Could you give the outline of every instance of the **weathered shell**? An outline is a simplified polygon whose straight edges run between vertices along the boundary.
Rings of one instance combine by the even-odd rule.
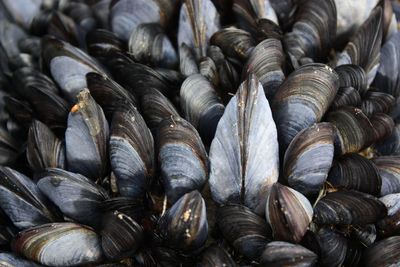
[[[153,175],[155,166],[154,159],[154,141],[151,133],[140,114],[134,107],[126,107],[121,110],[115,112],[113,118],[111,126],[110,145],[110,157],[111,167],[117,179],[117,184],[120,195],[128,197],[138,197],[144,194],[148,186]]]
[[[207,154],[199,135],[192,125],[180,117],[175,117],[171,116],[170,118],[163,120],[160,124],[158,129],[157,140],[158,160],[165,191],[170,202],[173,203],[185,194],[194,190],[200,191],[208,179],[209,171],[209,164]]]
[[[260,0],[262,1],[254,0],[234,0],[233,3],[232,9],[236,16],[239,23],[241,27],[248,31],[252,30],[256,27],[258,19],[262,19],[262,18],[271,20],[276,23],[278,23],[277,15],[271,4],[271,0]]]
[[[400,124],[396,124],[391,135],[386,138],[379,143],[375,144],[375,147],[379,154],[384,155],[400,155]]]
[[[345,237],[339,233],[326,227],[322,227],[315,234],[316,245],[319,249],[319,257],[321,266],[331,267],[340,266],[344,263],[349,246],[347,241]]]
[[[102,248],[106,257],[112,260],[116,260],[128,257],[134,254],[141,244],[143,239],[143,230],[141,226],[134,220],[125,214],[118,211],[113,212],[105,214],[102,221],[103,226],[101,232],[101,238]]]
[[[63,142],[57,138],[54,134],[46,125],[39,121],[34,120],[29,130],[28,136],[27,147],[27,159],[30,166],[35,172],[40,172],[47,168],[65,168],[65,148]]]
[[[69,171],[79,173],[87,177],[95,180],[104,177],[106,173],[107,161],[107,145],[109,137],[109,127],[102,109],[95,101],[90,94],[88,89],[85,89],[77,95],[78,100],[77,104],[72,108],[68,118],[68,127],[65,134],[67,167]]]
[[[331,167],[334,153],[333,136],[333,126],[329,123],[319,123],[299,132],[294,139],[293,139],[285,153],[283,168],[283,177],[289,186],[303,194],[308,195],[316,195],[322,187],[328,175],[328,173]]]
[[[194,52],[195,56],[198,60],[206,55],[207,47],[209,43],[209,40],[214,33],[220,29],[219,15],[214,5],[211,0],[185,0],[181,6],[179,19],[178,40],[179,47],[183,42]]]
[[[285,58],[281,42],[277,39],[269,38],[259,43],[252,51],[248,59],[243,71],[243,75],[249,75],[250,73],[254,73],[262,84],[267,98],[272,100],[274,95],[285,78],[285,74],[283,72],[283,67],[285,62]]]
[[[200,248],[206,240],[208,233],[208,224],[206,216],[206,207],[203,199],[198,191],[192,191],[184,195],[179,199],[175,203],[163,216],[160,220],[160,224],[159,227],[165,243],[176,249],[186,251]]]
[[[65,171],[61,169],[48,169],[42,174],[42,178],[38,181],[37,185],[41,192],[45,195],[68,217],[78,222],[95,227],[100,225],[99,218],[101,214],[100,203],[108,198],[108,194],[103,188],[92,181],[81,175]]]
[[[212,85],[205,77],[199,74],[195,74],[188,77],[183,83],[180,92],[180,101],[184,116],[198,131],[205,143],[210,143],[213,138],[219,121],[224,111],[224,107]]]
[[[268,243],[265,247],[265,249],[261,257],[260,264],[263,266],[268,266],[272,267],[285,266],[292,267],[299,266],[315,266],[318,256],[313,252],[299,245],[292,244],[287,242],[273,241],[275,242]]]
[[[200,265],[203,267],[210,267],[219,266],[230,267],[234,267],[237,265],[236,264],[229,254],[225,249],[220,246],[216,245],[212,245],[205,250],[202,255]]]
[[[278,167],[279,163],[277,134],[268,101],[265,97],[263,88],[254,75],[250,75],[240,86],[236,95],[231,99],[219,124],[213,141],[210,148],[210,156],[211,170],[209,183],[213,199],[220,204],[231,202],[236,203],[241,203],[262,214],[263,212],[266,194],[271,185],[277,181],[279,173]]]
[[[293,138],[302,130],[309,127],[315,123],[320,121],[322,117],[329,107],[335,96],[339,86],[339,76],[330,68],[323,64],[309,64],[301,67],[292,72],[282,84],[275,95],[272,109],[274,112],[274,119],[276,123],[279,136],[280,152],[283,155]]]
[[[131,35],[129,39],[129,51],[135,60],[142,63],[154,65],[158,67],[163,67],[172,68],[176,65],[178,61],[177,54],[168,37],[164,32],[161,26],[157,24],[153,23],[147,24],[139,24],[134,30]]]
[[[377,221],[385,216],[387,212],[385,206],[376,198],[370,195],[356,191],[349,191],[346,190],[342,191],[338,191],[326,194],[322,199],[318,201],[314,208],[314,215],[313,222],[320,224],[359,224],[363,225],[377,222]]]
[[[382,181],[378,170],[374,163],[366,158],[358,154],[353,153],[351,154],[347,154],[336,160],[334,162],[329,172],[328,182],[336,188],[344,188],[352,190],[356,190],[362,192],[374,195],[379,195],[381,191]]]
[[[400,193],[400,156],[380,156],[382,157],[373,158],[372,161],[378,169],[382,180],[382,185],[380,195],[383,196],[390,194],[396,193]]]
[[[300,242],[306,232],[309,225],[312,219],[313,213],[313,209],[310,203],[305,196],[289,187],[284,186],[276,182],[272,187],[266,202],[266,219],[272,229],[274,240],[281,240],[296,243]]]
[[[375,143],[391,136],[395,126],[395,124],[392,118],[388,115],[384,113],[378,113],[371,116],[370,121],[372,125],[374,134],[373,133],[371,143]]]
[[[233,205],[229,204],[221,207],[218,210],[218,215],[217,219],[218,227],[224,237],[234,248],[238,252],[250,259],[258,259],[261,255],[266,245],[272,238],[271,230],[265,220],[254,213],[247,207],[239,205]]]
[[[364,266],[368,267],[383,266],[387,267],[391,266],[395,266],[400,264],[400,236],[394,236],[387,238],[377,242],[366,250],[363,255],[363,262]]]
[[[0,206],[14,224],[17,227],[21,229],[27,228],[49,222],[55,221],[59,219],[57,214],[52,210],[52,206],[40,191],[34,182],[24,175],[8,167],[0,167]]]
[[[28,229],[20,232],[14,240],[12,246],[13,250],[29,259],[48,266],[73,266],[98,262],[102,259],[102,252],[99,238],[95,232],[89,228],[75,223],[53,223],[51,224],[45,224]]]
[[[188,45],[186,43],[182,43],[179,47],[179,61],[180,59],[179,66],[180,72],[186,77],[187,77],[193,74],[199,73],[199,70],[197,62],[195,56]]]

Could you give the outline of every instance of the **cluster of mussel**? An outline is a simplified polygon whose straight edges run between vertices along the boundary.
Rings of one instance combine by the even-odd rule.
[[[330,266],[400,266],[400,61],[399,2],[386,0],[18,0],[1,0],[0,6],[0,180],[0,266]]]

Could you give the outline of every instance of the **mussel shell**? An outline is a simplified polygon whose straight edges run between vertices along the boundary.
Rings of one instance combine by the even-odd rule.
[[[400,264],[400,236],[393,236],[388,238],[387,238],[375,243],[364,252],[363,257],[363,263],[365,267],[382,266],[388,267],[391,266],[395,266]]]
[[[75,223],[53,223],[51,224],[45,224],[25,230],[19,233],[13,241],[12,248],[13,250],[29,259],[48,266],[73,266],[98,262],[102,259],[102,252],[99,238],[95,232],[89,228]]]
[[[252,31],[256,28],[258,19],[268,19],[276,23],[278,23],[277,15],[269,0],[257,1],[250,1],[234,0],[233,2],[232,9],[241,27],[248,31]]]
[[[203,267],[210,267],[219,266],[232,267],[236,266],[236,264],[229,253],[223,248],[220,246],[216,245],[212,245],[206,249],[205,250],[202,255],[201,259],[201,263],[197,265],[199,265]]]
[[[97,29],[88,33],[86,36],[86,44],[89,54],[103,62],[107,57],[109,55],[113,52],[121,52],[126,50],[125,46],[126,46],[124,42],[120,39],[112,32],[108,31],[104,29]]]
[[[321,199],[317,203],[314,208],[314,215],[313,222],[320,224],[358,224],[362,225],[374,223],[385,216],[387,212],[386,207],[376,198],[370,195],[356,191],[350,191],[345,190],[328,193]]]
[[[399,71],[400,61],[400,31],[391,37],[384,45],[381,50],[380,65],[377,74],[373,83],[373,86],[379,88],[379,91],[391,94],[393,96],[396,98],[400,95],[400,81],[399,77],[400,73]]]
[[[373,224],[368,224],[364,226],[352,226],[352,229],[350,237],[355,239],[357,240],[366,247],[368,247],[372,245],[376,240],[377,236],[377,230],[375,225]]]
[[[22,0],[6,0],[1,2],[1,7],[6,9],[6,10],[15,22],[16,22],[25,28],[28,29],[31,22],[35,15],[39,13],[41,8],[42,0],[28,0],[30,1]]]
[[[376,225],[379,233],[381,237],[387,237],[400,234],[400,193],[394,194],[389,194],[378,199],[385,205],[388,211],[387,216],[380,220]]]
[[[198,131],[205,143],[210,143],[214,136],[218,123],[224,112],[224,107],[212,85],[205,77],[199,74],[195,74],[188,77],[183,83],[180,92],[180,101],[184,116]]]
[[[352,87],[358,91],[359,95],[363,96],[367,91],[368,89],[368,82],[366,74],[363,68],[358,65],[349,64],[346,64],[338,66],[334,69],[339,76],[339,79],[340,87]]]
[[[296,12],[295,22],[291,32],[287,33],[284,38],[284,42],[287,52],[292,59],[293,65],[301,64],[304,60],[308,61],[309,60],[319,62],[324,58],[332,45],[336,34],[336,7],[333,0],[326,0],[322,1],[316,0],[311,0],[300,3],[301,4]]]
[[[260,214],[264,214],[265,202],[270,186],[277,181],[279,173],[279,162],[277,132],[268,101],[265,97],[264,90],[255,75],[250,75],[240,86],[237,93],[229,102],[223,116],[219,122],[215,137],[210,148],[210,159],[211,169],[209,182],[212,196],[214,201],[220,204],[233,203],[240,203],[245,205]],[[260,149],[264,147],[269,149]]]
[[[333,126],[329,123],[319,123],[299,132],[294,139],[293,139],[285,153],[283,168],[283,172],[284,180],[294,189],[305,195],[313,195],[318,194],[324,183],[328,175],[329,170],[331,167],[334,153],[333,136]]]
[[[269,38],[259,43],[252,51],[250,55],[244,68],[243,75],[248,75],[249,73],[253,73],[257,76],[263,87],[267,98],[272,100],[273,97],[281,84],[285,80],[285,75],[283,72],[283,66],[285,62],[285,58],[281,42],[277,39]]]
[[[277,241],[269,243],[265,246],[265,249],[261,257],[260,264],[263,266],[269,266],[273,267],[284,266],[288,266],[292,267],[299,266],[313,266],[316,264],[318,256],[313,252],[301,246],[285,242]]]
[[[139,222],[143,218],[145,210],[145,206],[142,198],[119,197],[110,198],[105,200],[100,204],[100,208],[103,214],[109,213],[111,212],[118,211],[126,215],[134,220]]]
[[[350,64],[358,65],[363,68],[367,76],[368,84],[371,84],[375,76],[378,69],[383,32],[383,12],[381,7],[377,5],[371,12],[367,20],[364,22],[339,56],[337,61],[337,65]]]
[[[335,96],[339,86],[339,76],[330,68],[323,64],[307,64],[293,71],[282,84],[275,95],[272,109],[277,126],[280,146],[280,153],[283,155],[288,146],[297,133],[317,122],[319,122],[324,114],[328,109]]]
[[[162,121],[159,126],[157,136],[158,160],[165,191],[170,202],[173,203],[183,195],[194,190],[201,190],[208,178],[209,172],[209,164],[206,151],[200,137],[195,129],[190,123],[179,117],[171,117]]]
[[[197,60],[205,56],[206,56],[207,47],[209,43],[209,40],[214,33],[220,29],[219,15],[212,1],[210,0],[185,0],[181,6],[179,18],[178,39],[178,47],[184,42],[193,51]]]
[[[396,193],[400,193],[400,156],[383,156],[377,157],[372,159],[372,161],[378,169],[382,180],[382,185],[380,195],[383,196],[390,194]]]
[[[52,37],[47,37],[42,40],[43,59],[45,64],[51,72],[52,76],[70,102],[75,102],[78,93],[87,86],[85,75],[89,72],[96,72],[102,74],[107,74],[107,71],[104,70],[97,61],[77,48],[67,43]]]
[[[256,43],[252,36],[247,32],[243,30],[232,27],[227,27],[229,28],[224,28],[218,31],[211,37],[210,41],[211,45],[219,46],[227,57],[235,58],[239,60],[244,61],[248,58],[249,55]]]
[[[18,256],[13,253],[7,252],[1,252],[0,255],[0,266],[9,267],[39,267],[42,265],[39,265],[31,261],[25,259]]]
[[[326,116],[326,120],[332,123],[335,127],[335,154],[340,155],[353,152],[357,152],[371,144],[375,136],[375,131],[374,133],[373,127],[370,121],[366,116],[360,109],[351,107],[343,107],[337,110],[332,111]]]
[[[0,126],[0,164],[3,165],[13,164],[14,162],[17,158],[20,152],[20,144],[14,136],[4,128]]]
[[[281,240],[296,243],[300,242],[306,232],[313,215],[313,209],[310,203],[305,196],[291,188],[282,185],[276,182],[272,187],[268,196],[266,206],[266,219],[272,229],[274,240]]]
[[[78,93],[78,103],[72,108],[68,118],[68,127],[65,134],[66,152],[68,171],[79,173],[89,178],[96,180],[105,176],[107,165],[107,145],[109,137],[109,127],[102,109],[95,101],[90,94],[88,88]]]
[[[101,238],[102,248],[106,257],[112,260],[116,260],[124,258],[130,256],[134,254],[141,244],[143,239],[143,230],[141,226],[131,218],[125,214],[118,211],[113,211],[115,212],[104,214],[102,222],[103,226],[101,232]]]
[[[160,123],[165,119],[170,118],[171,116],[175,117],[179,117],[179,113],[174,106],[167,97],[166,97],[159,91],[153,88],[149,88],[142,96],[140,104],[141,104],[141,111],[145,120],[147,125],[154,135],[156,133]]]
[[[362,102],[361,109],[364,113],[366,115],[370,118],[373,114],[380,113],[385,113],[390,114],[395,104],[395,98],[391,95],[383,92],[379,92],[370,90],[366,93],[364,98]]]
[[[378,170],[374,163],[366,158],[358,154],[353,153],[351,154],[347,154],[336,160],[334,162],[329,172],[328,181],[330,184],[336,188],[344,188],[352,190],[356,190],[362,192],[374,195],[379,195],[381,191],[382,181]]]
[[[127,90],[111,79],[109,78],[94,72],[91,72],[86,75],[87,85],[91,95],[102,108],[106,115],[108,119],[111,119],[114,112],[120,108],[120,106],[136,106],[138,101],[136,99],[133,94],[129,93]]]
[[[374,136],[373,134],[371,142],[375,143],[376,142],[383,140],[391,136],[395,126],[395,124],[392,118],[388,115],[384,113],[378,113],[371,116],[370,121],[373,127],[374,132]]]
[[[38,188],[34,182],[24,175],[8,167],[0,167],[0,206],[17,228],[22,229],[58,220],[58,214],[54,211],[52,206]]]
[[[180,72],[186,77],[187,77],[193,74],[199,73],[199,70],[197,62],[195,56],[188,45],[186,43],[182,43],[179,47],[179,60],[180,58],[179,66]]]
[[[236,251],[248,258],[257,260],[261,256],[266,244],[272,239],[272,232],[265,220],[254,213],[247,207],[240,205],[226,205],[218,208],[218,215],[217,219],[218,227],[224,237],[233,247]]]
[[[143,195],[148,186],[153,175],[155,166],[154,159],[154,141],[151,133],[140,114],[134,107],[126,107],[121,110],[115,112],[112,120],[110,142],[110,160],[112,169],[117,178],[117,184],[120,195],[127,197],[137,197]]]
[[[100,225],[98,219],[101,213],[99,207],[101,202],[108,199],[108,194],[103,188],[92,181],[81,175],[65,171],[61,169],[48,169],[42,174],[42,178],[38,181],[37,185],[41,192],[47,196],[66,216],[78,222],[95,227]]]
[[[396,124],[390,136],[378,143],[374,145],[377,152],[381,155],[400,155],[400,124]]]
[[[112,30],[117,36],[127,42],[132,31],[141,23],[148,23],[155,22],[165,25],[170,18],[175,1],[139,0],[118,0],[116,1],[112,1],[110,5],[109,22]]]
[[[174,205],[160,218],[159,228],[164,241],[167,245],[173,248],[184,251],[188,251],[200,248],[203,245],[207,238],[208,232],[208,224],[206,216],[206,211],[205,202],[198,191],[192,191],[184,195],[174,203]]]
[[[266,39],[272,38],[280,40],[283,38],[283,33],[279,25],[272,21],[268,19],[259,19],[257,23],[257,29],[256,40],[260,42]]]
[[[168,37],[164,32],[161,26],[157,24],[153,23],[147,24],[139,24],[134,30],[131,35],[129,39],[129,51],[135,60],[142,63],[147,64],[154,65],[160,67],[172,68],[177,65],[178,59],[177,54]]]
[[[39,121],[34,120],[29,130],[28,137],[27,151],[26,151],[28,163],[33,171],[38,172],[42,171],[46,168],[65,168],[65,148],[63,142],[56,137],[53,133],[46,125]]]

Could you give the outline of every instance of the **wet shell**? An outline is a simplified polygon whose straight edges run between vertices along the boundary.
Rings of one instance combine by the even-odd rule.
[[[13,251],[23,255],[29,259],[48,266],[73,266],[98,262],[102,259],[102,252],[99,238],[95,232],[89,228],[75,223],[54,223],[52,224],[45,224],[20,232],[14,240],[12,246]]]
[[[247,207],[239,205],[226,205],[219,208],[217,220],[218,226],[223,236],[234,248],[237,251],[249,259],[258,259],[261,255],[266,245],[272,238],[271,230],[265,220],[254,213]]]
[[[307,230],[308,226],[312,220],[313,212],[312,206],[305,196],[289,187],[284,186],[276,182],[272,187],[266,203],[266,218],[272,229],[274,240],[281,240],[296,243],[300,242]]]
[[[199,74],[194,74],[187,78],[182,85],[180,92],[180,103],[185,118],[198,130],[200,135],[205,142],[206,143],[210,143],[214,136],[218,123],[224,112],[224,107],[212,85],[205,77]]]
[[[13,253],[6,252],[2,252],[1,254],[0,252],[0,265],[6,267],[39,267],[42,266],[35,263],[24,259],[18,256]]]
[[[380,195],[383,196],[390,194],[396,193],[400,193],[400,156],[380,156],[382,157],[373,158],[372,160],[375,165],[378,169],[382,180],[382,185]]]
[[[390,194],[380,198],[379,200],[385,205],[388,211],[387,216],[385,217],[376,224],[379,233],[381,237],[387,237],[400,234],[400,198],[400,194],[398,193],[396,194]]]
[[[363,68],[357,65],[349,64],[345,64],[343,65],[338,66],[333,70],[339,75],[339,79],[340,87],[352,87],[358,91],[358,93],[362,96],[367,92],[368,88],[368,82],[366,74]]]
[[[111,167],[117,179],[117,184],[120,195],[127,197],[138,197],[143,195],[149,184],[154,172],[155,163],[154,162],[154,141],[151,133],[140,114],[134,107],[127,107],[114,113],[111,126],[110,145],[110,157]]]
[[[314,215],[313,222],[320,224],[359,224],[363,225],[377,222],[380,219],[386,215],[386,207],[376,198],[370,195],[356,191],[345,191],[338,191],[326,194],[320,201],[318,201],[314,208]]]
[[[284,180],[294,189],[305,195],[313,195],[318,194],[324,183],[328,175],[329,170],[331,167],[334,153],[333,136],[333,126],[329,123],[319,123],[299,132],[290,144],[285,154],[283,166],[283,170]]]
[[[244,74],[248,75],[253,72],[256,75],[263,86],[266,96],[268,99],[272,100],[274,95],[285,78],[285,74],[283,72],[283,66],[285,62],[285,58],[281,42],[276,39],[271,38],[262,41],[253,49],[250,55],[244,68]]]
[[[391,95],[386,93],[380,92],[378,92],[370,90],[366,94],[361,106],[361,108],[365,115],[369,116],[370,117],[375,114],[379,113],[383,113],[390,114],[395,104],[395,98]]]
[[[57,138],[54,134],[46,125],[39,121],[34,120],[29,130],[28,136],[27,155],[27,159],[30,166],[35,172],[40,172],[47,168],[65,168],[65,148],[63,142]]]
[[[222,266],[227,267],[232,267],[236,266],[236,264],[229,253],[223,248],[220,246],[216,245],[212,245],[205,250],[202,255],[201,262],[201,266],[206,267]]]
[[[309,64],[299,68],[292,72],[282,84],[275,95],[272,109],[274,112],[274,119],[276,122],[279,136],[280,152],[283,155],[286,149],[294,137],[302,130],[309,127],[315,123],[320,121],[325,112],[327,111],[337,92],[339,84],[339,76],[330,68],[323,64]]]
[[[209,172],[209,166],[207,154],[199,135],[192,125],[179,117],[171,117],[165,120],[160,123],[157,136],[158,156],[158,160],[165,190],[169,201],[173,203],[186,193],[195,190],[201,190],[208,178]]]
[[[33,181],[24,175],[8,167],[0,167],[0,206],[17,228],[23,229],[49,222],[55,221],[59,219],[57,213],[54,212],[52,206],[41,192]]]
[[[288,266],[292,267],[299,266],[315,266],[318,256],[313,252],[301,246],[285,242],[276,241],[267,244],[261,258],[260,262],[262,266],[278,267],[279,266]]]
[[[98,219],[101,215],[99,207],[101,202],[108,199],[108,194],[103,188],[92,181],[81,175],[65,171],[61,169],[47,169],[43,174],[42,178],[38,181],[37,185],[41,192],[45,195],[68,217],[78,222],[95,227],[99,225],[99,221]]]
[[[345,106],[359,107],[361,104],[361,97],[358,91],[352,87],[340,87],[338,90],[337,94],[330,107],[331,110],[335,110]]]
[[[399,251],[400,240],[400,236],[393,236],[382,240],[376,243],[365,251],[363,255],[363,263],[365,267],[383,266],[387,267],[391,266],[395,266],[400,264],[400,255]]]
[[[379,195],[381,191],[382,180],[378,170],[374,163],[366,158],[357,154],[347,154],[336,160],[333,164],[330,170],[328,178],[328,182],[336,188],[343,188],[355,190],[366,193],[374,195]]]
[[[159,229],[160,227],[161,234],[166,244],[173,248],[186,251],[200,248],[204,243],[208,234],[208,224],[206,216],[206,208],[205,203],[201,195],[198,191],[193,191],[184,195],[179,199],[175,203],[163,216],[160,220]]]
[[[141,244],[143,239],[143,230],[141,226],[131,218],[125,214],[117,211],[105,214],[102,221],[103,225],[101,232],[101,238],[102,248],[106,257],[112,260],[116,260],[124,258],[133,255]]]

